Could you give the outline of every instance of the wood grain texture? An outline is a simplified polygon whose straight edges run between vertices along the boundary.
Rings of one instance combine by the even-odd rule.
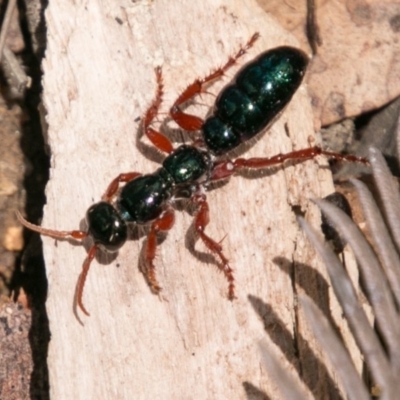
[[[208,193],[212,219],[206,233],[221,241],[235,271],[237,300],[227,301],[227,282],[202,244],[193,240],[190,228],[192,216],[186,211],[176,213],[176,224],[159,247],[156,261],[158,278],[163,290],[160,297],[152,295],[139,268],[139,257],[144,240],[143,229],[139,229],[140,239],[129,241],[115,258],[102,256],[93,262],[84,292],[84,302],[91,315],[80,324],[71,312],[75,286],[88,247],[43,238],[49,286],[47,307],[52,337],[49,352],[51,399],[230,399],[245,398],[260,389],[276,399],[275,387],[263,370],[258,342],[265,337],[277,345],[288,368],[301,370],[304,383],[316,398],[328,398],[336,389],[318,360],[319,356],[296,302],[296,292],[305,290],[328,311],[328,286],[324,280],[325,272],[297,225],[293,207],[301,210],[314,225],[319,225],[319,213],[309,200],[314,197],[323,197],[334,190],[323,159],[271,171],[234,176],[228,184]],[[262,37],[242,61],[249,60],[265,49],[284,44],[296,45],[295,40],[263,13],[253,1],[214,0],[200,2],[159,0],[138,2],[89,0],[84,2],[51,1],[47,10],[48,45],[43,67],[44,103],[47,111],[48,133],[52,154],[52,166],[43,226],[59,229],[77,229],[88,207],[100,198],[109,183],[118,173],[131,171],[152,172],[159,166],[145,138],[138,139],[138,122],[154,96],[155,86],[154,68],[162,64],[165,84],[164,112],[189,82],[220,65],[258,30]],[[314,140],[313,118],[306,88],[303,84],[279,119],[247,152],[248,156],[266,156],[306,147]],[[192,109],[203,117],[215,98],[205,94]],[[226,80],[212,86],[209,92],[217,93]],[[227,75],[227,80],[235,74],[233,68]]]

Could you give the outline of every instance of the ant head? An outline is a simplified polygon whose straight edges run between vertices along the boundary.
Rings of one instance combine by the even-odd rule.
[[[115,252],[119,250],[127,240],[127,225],[115,208],[107,202],[102,201],[92,205],[88,210],[86,214],[86,219],[88,226],[88,233],[93,239],[95,244],[101,248],[109,252]]]

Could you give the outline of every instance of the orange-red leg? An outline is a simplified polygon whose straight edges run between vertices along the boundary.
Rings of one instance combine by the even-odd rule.
[[[39,233],[42,235],[51,237],[57,239],[64,239],[71,238],[79,240],[84,238],[88,236],[87,232],[77,230],[69,231],[58,231],[44,228],[40,226],[35,225],[25,220],[17,210],[16,214],[19,221],[26,227],[31,230]],[[84,263],[82,271],[78,280],[76,292],[76,303],[79,307],[84,313],[84,314],[89,315],[83,304],[82,299],[83,291],[85,282],[90,266],[91,262],[95,256],[96,252],[98,248],[96,245],[93,245],[90,250]]]
[[[182,93],[174,103],[170,110],[170,114],[173,120],[183,129],[187,131],[195,131],[200,130],[203,124],[203,120],[196,116],[184,113],[180,110],[180,106],[195,96],[204,93],[204,87],[209,83],[223,76],[228,69],[235,65],[236,61],[241,57],[254,45],[255,41],[259,38],[259,34],[255,33],[245,45],[241,47],[235,55],[229,58],[225,65],[217,69],[202,79],[198,79],[188,86]]]
[[[117,191],[120,183],[125,183],[130,181],[137,177],[142,175],[141,173],[135,172],[131,172],[127,173],[123,173],[118,175],[109,185],[106,191],[102,197],[102,201],[110,202]]]
[[[83,265],[81,274],[78,279],[76,290],[76,295],[75,299],[77,306],[81,309],[84,314],[88,316],[90,315],[84,306],[82,300],[84,287],[91,263],[95,256],[99,246],[93,245],[90,249]]]
[[[155,71],[156,72],[157,88],[155,97],[152,103],[148,109],[144,117],[143,123],[143,127],[144,133],[154,146],[163,152],[170,153],[174,150],[172,144],[167,137],[152,128],[151,125],[157,115],[159,111],[160,106],[162,102],[163,90],[162,73],[160,67],[157,67]]]
[[[356,156],[337,153],[326,151],[317,146],[308,148],[283,154],[279,154],[268,158],[251,158],[249,159],[239,158],[233,161],[228,160],[218,163],[213,170],[211,179],[214,180],[223,179],[229,177],[236,171],[241,168],[248,168],[259,169],[282,164],[286,161],[290,160],[297,161],[304,161],[312,159],[320,155],[323,155],[331,159],[334,159],[340,161],[355,162],[359,162],[364,164],[368,164],[368,160],[365,158]]]
[[[174,215],[174,211],[172,208],[168,208],[160,217],[151,224],[150,231],[148,235],[145,250],[145,266],[147,270],[143,271],[150,287],[153,293],[158,294],[161,289],[156,278],[154,260],[156,256],[157,242],[157,234],[160,232],[167,232],[173,227],[175,218]]]
[[[220,264],[218,264],[219,269],[223,272],[228,282],[228,297],[231,301],[235,298],[234,289],[234,280],[233,271],[229,264],[228,260],[223,253],[221,244],[216,242],[207,235],[204,231],[210,220],[209,215],[209,207],[206,198],[205,194],[197,194],[193,196],[192,201],[200,207],[195,218],[194,226],[196,231],[200,238],[208,249],[213,253],[217,255],[220,261]]]

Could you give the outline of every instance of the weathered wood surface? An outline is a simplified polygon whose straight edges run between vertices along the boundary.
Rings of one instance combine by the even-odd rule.
[[[277,398],[275,383],[270,381],[262,366],[259,342],[266,339],[276,343],[288,368],[301,368],[304,382],[317,398],[335,398],[335,391],[325,369],[317,360],[319,354],[296,303],[296,292],[306,290],[326,311],[328,298],[324,270],[297,225],[293,208],[300,209],[314,225],[319,225],[319,214],[309,198],[326,196],[334,189],[324,159],[305,163],[262,173],[244,174],[232,178],[229,183],[208,193],[212,221],[206,231],[216,240],[220,239],[235,271],[237,300],[227,301],[227,282],[200,241],[194,242],[190,229],[192,218],[188,212],[176,212],[176,225],[158,248],[157,276],[163,288],[160,298],[151,293],[139,268],[138,262],[144,238],[142,229],[140,239],[129,241],[115,259],[103,257],[94,261],[84,290],[84,303],[92,316],[81,316],[83,326],[76,320],[72,308],[75,287],[87,248],[43,238],[49,286],[47,307],[52,335],[49,352],[51,399],[228,399],[257,398],[257,389]],[[155,87],[154,67],[162,64],[165,84],[164,112],[189,82],[220,65],[258,30],[262,37],[239,64],[252,58],[264,49],[296,42],[252,1],[214,0],[198,2],[161,0],[132,2],[88,0],[84,2],[51,1],[47,9],[48,45],[43,67],[44,104],[47,111],[48,135],[52,153],[52,166],[43,226],[64,230],[77,229],[88,207],[100,198],[109,183],[118,173],[130,171],[153,172],[158,166],[145,138],[138,139],[139,118],[153,98]],[[306,147],[314,141],[313,118],[307,91],[304,84],[278,121],[246,152],[248,156],[266,156]],[[195,109],[203,117],[214,100],[213,96],[203,95]],[[212,86],[209,91],[216,94],[226,80]],[[237,67],[227,74],[231,78]]]

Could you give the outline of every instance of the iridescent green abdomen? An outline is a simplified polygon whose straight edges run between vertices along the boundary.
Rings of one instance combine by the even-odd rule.
[[[234,148],[253,137],[268,126],[268,125],[286,105],[291,99],[301,83],[308,61],[307,56],[300,50],[289,47],[278,47],[262,54],[239,71],[234,82],[224,88],[218,97],[214,106],[213,115],[206,120],[202,129],[205,142],[208,148],[215,154],[223,154]]]

